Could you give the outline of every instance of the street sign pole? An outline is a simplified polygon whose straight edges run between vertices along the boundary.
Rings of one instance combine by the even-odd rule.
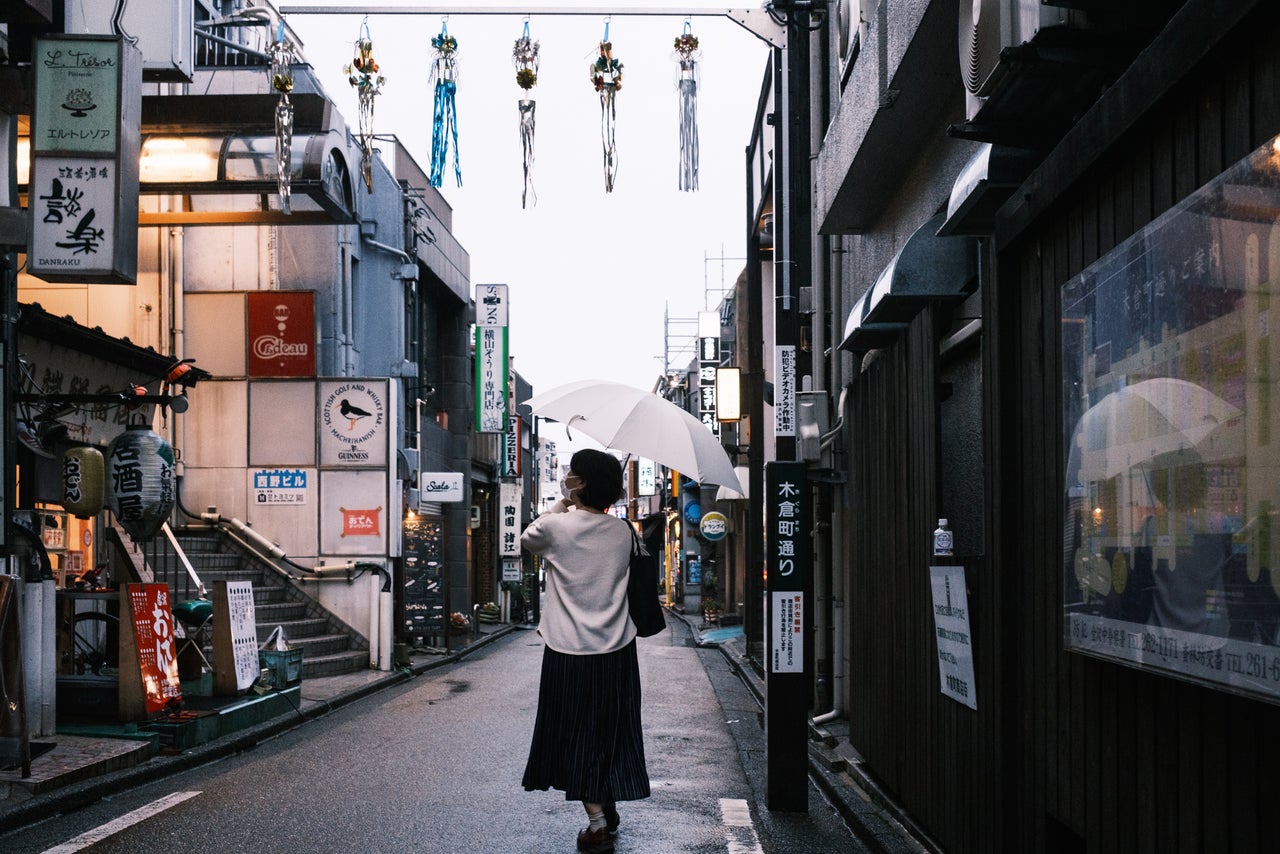
[[[812,575],[811,543],[812,521],[811,497],[804,463],[779,461],[766,464],[766,700],[767,808],[776,811],[808,811],[808,768],[807,725],[811,680],[811,639]]]

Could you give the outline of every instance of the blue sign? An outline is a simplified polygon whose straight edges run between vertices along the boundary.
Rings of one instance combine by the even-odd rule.
[[[689,503],[685,506],[684,513],[686,521],[690,524],[697,525],[700,521],[702,514],[701,508],[699,502],[694,501]]]
[[[701,561],[696,559],[691,559],[688,564],[687,579],[689,584],[701,584]]]

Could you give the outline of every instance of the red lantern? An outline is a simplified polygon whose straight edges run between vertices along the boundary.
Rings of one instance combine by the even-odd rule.
[[[175,457],[172,447],[160,436],[144,425],[131,425],[111,442],[106,457],[106,483],[107,505],[134,541],[147,541],[155,535],[172,511],[176,501],[175,482]]]
[[[104,475],[104,457],[98,449],[88,446],[71,447],[64,455],[62,468],[63,494],[62,503],[65,509],[78,518],[89,519],[100,513],[103,507]]]

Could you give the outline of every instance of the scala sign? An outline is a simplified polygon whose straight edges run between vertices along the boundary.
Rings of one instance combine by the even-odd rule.
[[[716,511],[705,514],[702,518],[700,524],[701,535],[708,541],[715,542],[724,538],[728,531],[728,520],[725,515]]]
[[[421,472],[419,476],[419,502],[458,502],[463,500],[463,477],[462,473],[444,472]]]

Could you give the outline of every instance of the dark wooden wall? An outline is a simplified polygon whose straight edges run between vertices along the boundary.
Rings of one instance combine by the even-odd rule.
[[[934,311],[926,310],[895,345],[884,349],[853,382],[850,395],[851,474],[846,494],[848,518],[858,520],[848,535],[850,570],[846,594],[850,615],[850,739],[879,781],[929,833],[955,852],[991,852],[988,831],[1000,826],[1005,798],[998,790],[1001,780],[1000,669],[1002,665],[989,595],[989,570],[980,558],[960,554],[948,563],[965,564],[976,659],[977,713],[940,693],[929,571],[933,530],[938,516],[939,435]]]
[[[1280,707],[1064,651],[1062,636],[1062,451],[1058,312],[1062,284],[1182,199],[1280,131],[1280,14],[1270,9],[1220,47],[1202,67],[1188,70],[1184,84],[1158,105],[1023,236],[999,256],[998,287],[987,295],[988,327],[999,342],[988,364],[997,386],[992,392],[993,445],[996,449],[995,544],[992,557],[996,584],[1008,599],[998,631],[1007,639],[999,654],[1010,678],[1003,698],[1011,725],[1005,734],[1012,804],[1003,850],[1121,852],[1280,851],[1280,822],[1274,794],[1280,779]]]

